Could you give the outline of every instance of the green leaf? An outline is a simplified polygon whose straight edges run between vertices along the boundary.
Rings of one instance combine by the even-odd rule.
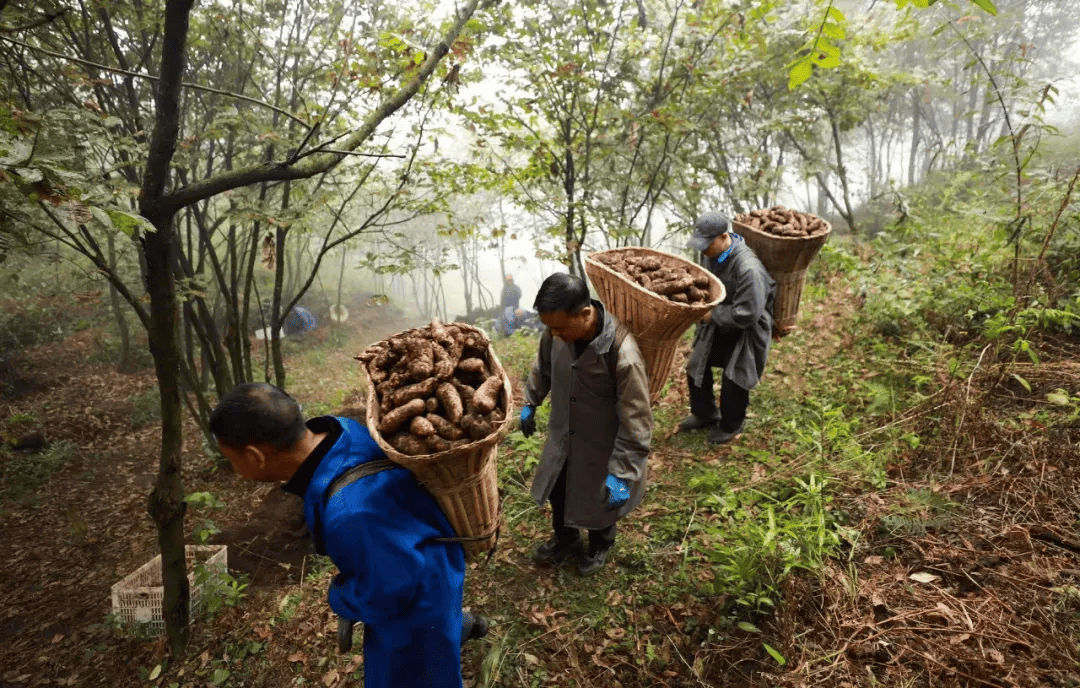
[[[834,6],[830,6],[828,13],[828,18],[832,19],[837,22],[845,22],[846,18],[842,11]]]
[[[763,643],[764,648],[777,663],[781,666],[786,665],[786,659],[776,650],[767,643]]]
[[[828,22],[825,22],[822,27],[823,34],[835,40],[842,40],[846,38],[846,33],[842,27],[836,24]]]
[[[148,676],[148,680],[152,681],[156,679],[161,675],[162,670],[162,666],[163,665],[159,664],[153,668]]]
[[[136,231],[149,232],[154,232],[154,227],[150,222],[141,216],[132,214],[118,210],[107,210],[108,215],[114,226],[126,235],[130,237],[134,236]]]
[[[997,16],[997,9],[991,0],[969,0],[974,4],[993,16]]]
[[[818,53],[827,55],[838,56],[841,54],[841,50],[826,38],[821,38],[817,43],[814,50]]]
[[[789,73],[789,81],[788,86],[789,90],[793,90],[809,79],[812,74],[812,65],[810,61],[804,59],[793,65]]]
[[[230,672],[224,668],[217,668],[212,674],[210,678],[211,683],[216,686],[221,685],[230,676]]]
[[[741,621],[736,624],[742,630],[751,633],[761,633],[760,629],[754,625],[745,621]]]
[[[1047,394],[1047,400],[1051,403],[1061,406],[1066,406],[1070,404],[1070,398],[1067,392],[1063,389],[1059,388],[1053,392]]]
[[[1011,375],[1015,379],[1030,393],[1032,390],[1030,383],[1024,378],[1018,374],[1014,373]]]
[[[818,59],[814,62],[818,67],[827,68],[834,68],[841,65],[841,60],[836,55],[827,55]]]

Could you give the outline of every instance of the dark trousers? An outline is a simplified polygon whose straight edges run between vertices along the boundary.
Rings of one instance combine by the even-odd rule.
[[[723,337],[718,334],[714,339],[707,366],[704,372],[701,386],[695,385],[693,379],[688,376],[689,393],[691,413],[699,418],[706,419],[713,417],[717,410],[713,391],[714,380],[712,368],[726,368],[738,338]],[[740,387],[726,377],[722,377],[721,390],[719,428],[726,432],[733,432],[739,429],[744,422],[749,401],[749,390]]]
[[[555,535],[561,541],[571,541],[581,537],[578,528],[567,526],[564,519],[568,462],[566,462],[556,481],[549,497],[552,508],[552,524]],[[592,554],[610,548],[615,542],[617,531],[617,524],[612,524],[611,526],[597,530],[588,530],[589,546],[589,553]]]

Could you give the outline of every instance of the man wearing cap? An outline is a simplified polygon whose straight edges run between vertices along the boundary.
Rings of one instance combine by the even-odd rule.
[[[752,250],[739,235],[730,231],[729,219],[720,212],[710,211],[698,217],[687,247],[702,252],[701,265],[712,272],[725,285],[725,299],[713,309],[709,317],[698,324],[694,345],[686,366],[688,378],[691,415],[678,424],[681,431],[709,428],[709,443],[725,444],[741,434],[749,401],[749,390],[756,386],[764,370],[771,343],[775,282]],[[719,410],[715,402],[712,371],[714,367],[723,369]]]

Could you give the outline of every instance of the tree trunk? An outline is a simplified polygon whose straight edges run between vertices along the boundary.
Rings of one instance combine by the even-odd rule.
[[[849,230],[852,234],[857,234],[857,228],[850,196],[849,183],[846,166],[842,154],[842,148],[838,123],[837,119],[832,112],[829,112],[832,136],[837,165],[837,175],[840,182],[843,200],[843,207],[835,203],[837,210],[848,224]]]
[[[567,255],[567,263],[571,274],[584,278],[584,272],[580,265],[580,246],[577,242],[575,227],[575,177],[574,158],[568,140],[564,158],[564,188],[566,195],[566,209],[564,230]]]
[[[179,131],[179,99],[185,63],[185,46],[193,0],[169,0],[166,5],[162,45],[162,67],[156,93],[155,118],[139,202],[139,211],[156,229],[140,237],[146,266],[145,278],[151,306],[151,320],[148,335],[160,392],[162,429],[159,471],[155,487],[148,499],[148,511],[157,526],[161,554],[164,595],[162,609],[169,645],[175,655],[184,651],[189,639],[189,587],[187,578],[183,521],[185,506],[181,466],[182,436],[182,410],[179,379],[181,362],[177,336],[179,318],[173,269],[175,207],[162,202]]]
[[[126,310],[121,302],[121,298],[114,284],[110,282],[109,287],[110,305],[116,319],[120,341],[120,349],[117,364],[118,371],[122,373],[134,372],[135,366],[132,354],[130,333],[126,317]],[[112,274],[117,274],[117,262],[115,248],[115,237],[110,232],[107,241],[109,268]]]
[[[918,179],[916,171],[917,167],[918,151],[921,145],[921,136],[920,95],[917,89],[912,90],[912,128],[911,147],[909,153],[908,186],[914,187]]]
[[[143,245],[148,267],[147,285],[151,306],[150,349],[154,359],[161,401],[162,436],[158,478],[148,503],[148,511],[158,528],[158,538],[162,556],[162,576],[164,584],[163,613],[169,643],[174,653],[182,653],[189,639],[189,613],[183,521],[185,507],[181,465],[182,437],[182,413],[179,379],[180,355],[177,339],[178,327],[175,286],[171,269],[171,216],[153,218],[156,231],[144,236]]]

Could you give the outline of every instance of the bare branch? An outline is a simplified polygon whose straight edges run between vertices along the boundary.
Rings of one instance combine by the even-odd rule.
[[[459,35],[481,2],[487,0],[469,0],[443,38],[435,48],[430,51],[414,76],[383,101],[343,143],[336,152],[323,152],[292,165],[282,162],[269,162],[225,173],[180,189],[166,196],[166,200],[176,208],[180,208],[229,190],[262,182],[310,178],[334,168],[348,156],[344,153],[354,151],[370,139],[379,125],[409,101],[426,82]]]
[[[53,12],[47,13],[36,19],[26,24],[14,27],[4,28],[0,28],[0,33],[15,33],[30,30],[46,24],[50,23],[68,11],[67,7]],[[6,0],[0,6],[0,12],[2,12],[4,5],[7,5]]]
[[[27,44],[9,37],[0,35],[0,39],[14,45],[60,59],[124,76],[138,78],[153,81],[158,81],[160,77],[125,70],[62,54],[50,50]],[[291,119],[307,129],[311,129],[311,125],[289,112],[266,102],[245,95],[183,81],[180,85],[184,88],[217,94],[258,105],[279,113]]]

